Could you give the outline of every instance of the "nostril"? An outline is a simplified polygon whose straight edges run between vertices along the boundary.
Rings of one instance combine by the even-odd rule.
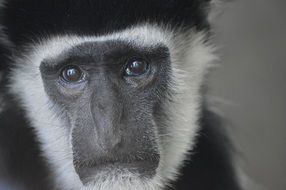
[[[110,139],[109,138],[110,144],[108,148],[109,149],[112,151],[117,151],[121,149],[122,147],[123,149],[123,142],[121,136],[117,135],[119,136],[115,136]]]
[[[100,139],[99,138],[99,142],[97,143],[99,146],[100,150],[106,153],[111,152],[118,152],[122,150],[120,150],[123,146],[123,142],[121,136],[116,134],[117,135],[106,135]]]
[[[113,144],[114,149],[119,150],[117,149],[122,149],[123,147],[123,142],[121,137],[117,138],[118,139],[114,142],[114,146]]]

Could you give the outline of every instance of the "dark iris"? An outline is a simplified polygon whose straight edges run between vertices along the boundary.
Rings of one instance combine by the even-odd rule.
[[[128,76],[138,76],[143,74],[147,71],[149,66],[147,62],[141,59],[133,59],[128,61],[125,67],[125,75]]]
[[[80,82],[78,81],[82,80],[83,74],[82,70],[77,66],[73,65],[71,65],[66,67],[62,70],[61,75],[61,76],[65,81],[70,82]]]

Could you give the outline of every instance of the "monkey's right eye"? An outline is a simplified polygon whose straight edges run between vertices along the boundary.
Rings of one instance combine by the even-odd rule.
[[[61,72],[60,77],[65,81],[70,83],[74,83],[82,81],[84,78],[84,74],[80,67],[79,67],[75,65],[70,65],[65,67],[61,70]]]

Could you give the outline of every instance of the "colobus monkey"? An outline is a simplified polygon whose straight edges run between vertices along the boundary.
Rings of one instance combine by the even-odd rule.
[[[239,190],[232,163],[227,140],[221,129],[221,123],[216,115],[208,111],[203,87],[205,76],[210,65],[215,60],[214,51],[208,40],[210,36],[208,19],[210,0],[5,0],[1,5],[0,13],[1,31],[1,60],[2,80],[1,84],[2,110],[0,117],[0,156],[1,178],[20,189],[83,190],[165,190],[169,189],[184,190]]]

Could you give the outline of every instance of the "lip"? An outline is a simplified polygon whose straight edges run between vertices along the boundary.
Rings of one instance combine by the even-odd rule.
[[[156,170],[158,166],[158,162],[154,161],[146,160],[136,160],[131,162],[112,161],[104,162],[106,163],[88,165],[82,166],[78,166],[77,165],[76,170],[83,184],[86,185],[95,181],[99,178],[101,178],[101,179],[110,177],[119,176],[122,180],[126,175],[126,179],[127,178],[131,176],[125,174],[131,174],[138,177],[142,178],[149,179],[153,178],[156,173]]]

